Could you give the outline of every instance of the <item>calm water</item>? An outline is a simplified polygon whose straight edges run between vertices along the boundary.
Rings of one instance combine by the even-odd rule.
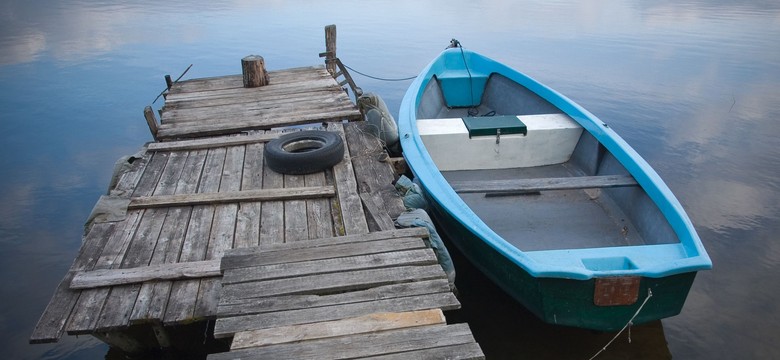
[[[320,64],[317,54],[324,50],[323,25],[338,24],[338,54],[347,65],[386,78],[414,75],[455,37],[468,47],[518,68],[574,99],[610,124],[652,164],[680,199],[695,224],[716,267],[698,276],[681,315],[632,330],[630,345],[624,335],[600,358],[780,358],[780,197],[780,5],[775,1],[633,1],[611,2],[567,1],[247,1],[134,1],[39,1],[5,0],[0,5],[0,211],[0,346],[6,359],[61,359],[104,358],[108,348],[89,337],[66,337],[56,345],[27,345],[28,336],[80,245],[83,223],[99,195],[106,190],[114,161],[151,140],[141,112],[164,87],[163,74],[177,76],[190,64],[194,64],[186,78],[240,73],[240,57],[254,53],[263,55],[270,69]],[[453,315],[454,320],[468,320],[490,358],[590,358],[612,335],[542,325],[462,262],[458,263],[463,310]],[[397,109],[408,82],[387,83],[356,76],[360,86],[383,96],[392,110]]]

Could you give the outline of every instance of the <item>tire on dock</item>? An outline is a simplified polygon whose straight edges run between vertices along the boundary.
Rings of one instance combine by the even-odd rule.
[[[313,173],[325,170],[337,164],[342,160],[344,153],[344,146],[342,138],[336,133],[318,130],[307,130],[285,134],[267,143],[264,149],[264,156],[269,168],[279,173],[298,175]]]

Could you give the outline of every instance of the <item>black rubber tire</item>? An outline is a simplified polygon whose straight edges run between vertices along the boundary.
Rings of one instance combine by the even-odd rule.
[[[307,130],[285,134],[268,142],[264,148],[265,161],[271,169],[278,173],[298,175],[314,173],[330,168],[342,160],[344,153],[344,144],[339,134],[332,132],[316,130]]]

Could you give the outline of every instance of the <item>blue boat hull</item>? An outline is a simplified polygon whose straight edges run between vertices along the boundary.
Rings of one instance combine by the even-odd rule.
[[[608,331],[620,329],[630,321],[637,324],[676,315],[682,308],[697,271],[710,269],[712,264],[683,208],[655,171],[605,123],[569,99],[529,77],[481,55],[459,48],[446,50],[423,70],[405,94],[399,114],[399,131],[404,157],[432,205],[432,216],[446,235],[472,263],[505,291],[544,321],[556,324]],[[539,229],[537,218],[554,225],[567,223],[552,206],[524,223],[512,216],[526,217],[541,200],[517,198],[517,210],[509,210],[508,225],[521,224],[516,231],[508,233],[492,228],[480,215],[491,211],[478,210],[455,190],[443,172],[452,173],[448,168],[470,162],[481,167],[490,157],[478,158],[462,151],[479,152],[475,138],[484,134],[470,133],[448,150],[428,146],[450,146],[460,122],[456,119],[491,109],[499,115],[538,120],[565,117],[562,123],[571,128],[581,128],[581,135],[569,158],[550,160],[551,167],[563,160],[561,168],[578,167],[577,174],[593,179],[609,175],[626,176],[637,181],[632,188],[604,189],[596,197],[610,198],[609,203],[621,215],[606,222],[629,220],[619,240],[631,233],[641,233],[636,242],[621,244],[602,244],[598,234],[571,247],[534,248]],[[502,149],[501,154],[511,152],[512,141],[520,145],[538,138],[529,126],[527,133],[506,136],[499,132],[483,144]],[[563,232],[550,225],[548,242],[577,237],[575,231]],[[557,206],[563,198],[580,196],[582,209],[593,204],[580,189],[554,198]],[[434,130],[449,126],[441,135],[422,134],[417,122],[432,121],[424,124]],[[577,210],[568,212],[579,221],[589,214]],[[539,165],[529,158],[529,168]],[[536,149],[535,144],[519,152]],[[546,179],[550,184],[561,179]],[[538,155],[547,157],[547,150]]]

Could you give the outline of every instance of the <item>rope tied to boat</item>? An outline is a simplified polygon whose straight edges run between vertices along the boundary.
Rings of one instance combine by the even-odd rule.
[[[637,317],[650,298],[653,296],[652,291],[649,287],[648,289],[646,297],[635,313],[628,321],[624,326],[606,345],[595,354],[588,360],[593,360],[608,348],[622,333],[627,327],[629,330],[629,335],[628,340],[631,344],[630,328],[633,324],[633,320]]]

